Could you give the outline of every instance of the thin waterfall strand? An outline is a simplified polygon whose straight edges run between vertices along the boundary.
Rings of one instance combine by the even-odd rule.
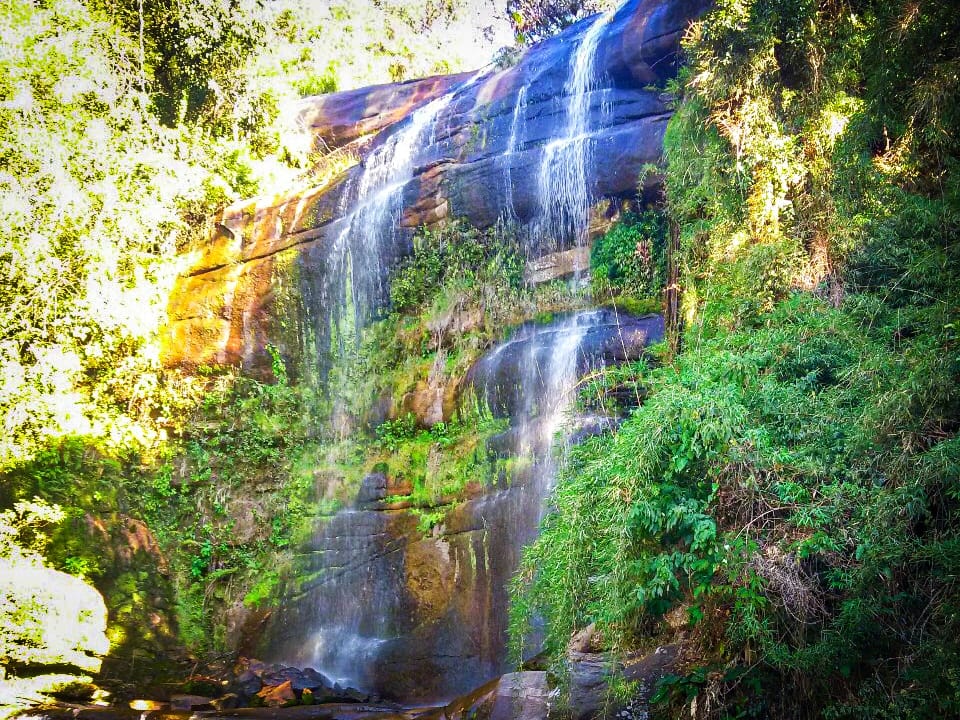
[[[568,78],[563,94],[567,98],[566,115],[567,119],[564,134],[546,145],[540,167],[539,184],[540,211],[533,233],[539,242],[556,249],[568,245],[582,245],[586,242],[590,208],[592,200],[586,177],[593,159],[590,135],[590,110],[592,94],[601,86],[595,74],[596,53],[605,28],[614,13],[612,11],[599,16],[586,31],[571,59]]]

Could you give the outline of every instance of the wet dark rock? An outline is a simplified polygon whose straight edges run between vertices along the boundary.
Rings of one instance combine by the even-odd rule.
[[[547,681],[547,673],[543,671],[528,671],[507,674],[500,678],[490,711],[489,720],[546,720],[550,711],[551,701],[550,690]]]
[[[354,688],[349,687],[345,688],[341,688],[336,694],[339,701],[344,702],[349,702],[364,703],[369,702],[374,699],[371,694],[363,692]]]
[[[599,416],[587,416],[585,417],[576,419],[568,437],[567,442],[572,445],[578,444],[591,437],[616,429],[622,422],[622,418]]]
[[[450,702],[445,706],[428,711],[417,716],[417,720],[473,720],[478,717],[487,720],[546,720],[550,714],[551,703],[554,699],[547,682],[547,673],[542,671],[522,671],[503,675]]]
[[[477,391],[478,396],[485,400],[494,414],[503,417],[514,417],[544,381],[542,374],[535,374],[530,378],[525,377],[521,367],[533,358],[538,366],[547,367],[550,362],[555,336],[558,332],[565,332],[570,321],[587,326],[580,344],[577,362],[580,376],[600,367],[610,366],[642,357],[648,345],[662,340],[664,333],[663,317],[657,315],[636,317],[606,309],[585,312],[545,325],[529,324],[519,329],[510,341],[483,356],[469,371],[467,378]]]
[[[617,717],[628,707],[632,716],[648,710],[647,704],[656,682],[667,673],[676,661],[680,649],[675,645],[666,645],[647,654],[630,656],[623,662],[603,653],[581,652],[572,649],[568,653],[569,685],[569,709],[572,720],[592,720]],[[611,677],[616,674],[627,680],[636,682],[638,688],[633,697],[625,701],[617,699],[608,691]]]
[[[301,669],[293,667],[280,667],[263,673],[260,678],[264,685],[271,686],[278,686],[289,681],[293,690],[298,692],[307,689],[330,688],[332,684],[329,679],[312,668]]]
[[[237,676],[231,685],[232,691],[245,698],[250,698],[257,694],[262,688],[264,684],[260,677],[252,669],[247,669]]]
[[[307,667],[301,671],[299,683],[295,681],[293,686],[295,690],[309,689],[315,690],[323,688],[327,688],[331,686],[331,681],[323,674],[310,667]]]
[[[372,430],[387,420],[394,416],[395,410],[393,397],[389,394],[385,394],[377,398],[373,403],[363,419],[364,423],[368,429]]]
[[[175,694],[170,696],[170,707],[175,710],[189,710],[193,711],[206,710],[214,710],[213,698],[197,695]]]
[[[569,664],[569,703],[572,720],[586,720],[603,716],[616,711],[609,706],[610,700],[608,687],[612,671],[620,669],[607,657],[600,654],[584,654],[578,653],[571,656]]]
[[[464,73],[457,75],[436,76],[398,83],[384,84],[305,98],[302,102],[298,118],[299,123],[311,132],[320,147],[331,149],[345,145],[365,135],[378,132],[407,116],[413,111],[466,79],[470,73]]]
[[[356,506],[363,506],[383,500],[387,495],[387,489],[388,481],[387,476],[383,473],[370,473],[362,479],[360,489],[356,498]]]

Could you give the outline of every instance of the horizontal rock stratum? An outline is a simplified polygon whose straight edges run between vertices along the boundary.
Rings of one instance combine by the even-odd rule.
[[[332,148],[378,132],[366,151],[368,160],[412,123],[410,114],[439,96],[450,96],[414,149],[409,175],[396,190],[397,211],[390,242],[378,245],[364,273],[351,269],[361,313],[373,313],[382,305],[388,273],[408,250],[413,229],[459,217],[482,229],[505,217],[521,227],[535,227],[550,193],[550,178],[543,179],[544,158],[563,140],[569,113],[571,58],[594,21],[589,18],[527,51],[515,66],[468,79],[465,75],[435,78],[309,98],[304,103],[300,118],[318,140]],[[164,357],[165,364],[190,370],[202,365],[232,364],[255,376],[269,377],[268,344],[277,347],[295,378],[315,373],[329,349],[331,306],[336,304],[331,276],[345,273],[342,257],[334,257],[343,222],[363,184],[364,164],[351,168],[327,187],[237,203],[221,212],[213,236],[184,254],[186,269],[170,299]],[[593,65],[596,83],[585,96],[585,132],[592,150],[583,171],[584,188],[596,213],[605,208],[609,214],[636,197],[641,168],[660,159],[663,135],[671,111],[656,87],[675,73],[679,39],[690,21],[710,5],[704,0],[630,0],[609,20],[597,45]],[[569,248],[570,239],[531,232],[526,248],[532,260]],[[537,265],[527,275],[532,280],[551,278]],[[564,261],[539,265],[568,269],[567,255]]]

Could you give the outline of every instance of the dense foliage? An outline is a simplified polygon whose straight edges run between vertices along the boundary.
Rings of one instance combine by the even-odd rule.
[[[670,638],[676,627],[689,627],[679,670],[659,691],[666,715],[691,711],[698,717],[921,717],[954,715],[960,710],[956,572],[960,539],[957,430],[960,425],[960,348],[956,331],[960,303],[960,189],[957,183],[957,15],[940,3],[822,3],[725,0],[687,34],[688,71],[676,85],[677,111],[666,133],[668,214],[679,230],[684,329],[680,353],[658,369],[637,369],[648,393],[645,403],[616,433],[588,441],[573,451],[540,538],[527,554],[516,588],[515,641],[520,645],[529,620],[547,617],[547,647],[559,663],[572,632],[594,621],[609,646],[623,650]]]
[[[590,258],[593,293],[598,300],[614,298],[627,308],[637,300],[649,299],[655,307],[659,307],[661,294],[666,284],[666,252],[667,234],[666,217],[656,210],[647,210],[640,215],[628,214],[623,217],[606,233],[593,242]]]
[[[517,240],[510,231],[497,228],[482,232],[458,223],[437,230],[423,229],[416,235],[412,254],[402,262],[391,278],[390,297],[393,309],[401,312],[419,309],[441,289],[451,289],[457,284],[466,291],[485,288],[491,298],[505,296],[520,289],[523,284],[524,261]]]

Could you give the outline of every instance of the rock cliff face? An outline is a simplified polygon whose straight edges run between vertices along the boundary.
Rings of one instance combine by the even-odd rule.
[[[395,499],[408,491],[378,472],[365,477],[353,507],[330,518],[318,518],[310,541],[301,549],[286,598],[261,631],[259,654],[267,659],[318,668],[338,682],[393,699],[428,701],[464,694],[505,670],[509,580],[519,564],[521,548],[535,537],[543,509],[543,500],[554,478],[554,437],[572,410],[572,386],[591,369],[642,357],[647,345],[664,337],[661,317],[636,318],[604,310],[580,312],[544,325],[523,325],[510,340],[487,352],[474,366],[467,380],[497,415],[509,418],[509,428],[489,444],[491,452],[527,461],[522,470],[488,488],[472,482],[459,497],[431,508],[443,512],[443,521],[427,534],[418,528],[418,516]]]
[[[364,136],[376,133],[403,119],[413,111],[464,82],[470,77],[471,73],[461,73],[362,88],[355,90],[310,97],[304,101],[297,120],[299,124],[310,132],[314,139],[314,144],[320,149],[335,149],[347,145]]]
[[[319,140],[335,146],[379,130],[364,161],[328,187],[280,197],[265,197],[228,207],[217,221],[215,236],[183,257],[188,267],[170,302],[166,364],[185,368],[213,364],[237,364],[250,374],[268,375],[270,364],[266,344],[277,346],[295,376],[311,375],[329,352],[330,324],[338,309],[356,314],[361,322],[384,304],[386,275],[408,249],[413,228],[459,217],[480,228],[504,219],[519,225],[525,234],[532,281],[543,280],[578,269],[586,260],[582,251],[548,257],[586,240],[569,236],[590,233],[637,195],[636,181],[644,165],[658,160],[669,109],[658,91],[647,89],[674,74],[679,38],[687,24],[710,4],[704,0],[631,0],[601,25],[589,18],[529,50],[514,67],[471,77],[435,78],[308,99],[300,117]],[[564,232],[581,204],[594,215],[592,225]],[[587,63],[581,62],[586,40],[593,44]],[[351,299],[342,279],[351,275]],[[569,168],[579,171],[571,182]]]
[[[413,229],[459,218],[480,229],[502,223],[515,227],[527,257],[527,282],[533,284],[579,272],[589,264],[589,239],[637,197],[640,169],[659,158],[669,109],[654,86],[674,73],[679,37],[690,20],[706,8],[705,0],[630,0],[614,13],[587,19],[530,50],[513,67],[451,78],[437,78],[310,99],[300,118],[326,147],[348,145],[373,132],[362,161],[328,186],[281,197],[263,197],[225,209],[210,240],[184,258],[189,265],[171,301],[166,363],[189,370],[201,364],[231,364],[252,375],[271,379],[271,352],[278,349],[292,381],[322,387],[349,340],[386,307],[390,272],[410,250]],[[258,633],[258,654],[268,660],[317,668],[337,681],[391,698],[416,701],[450,698],[504,672],[508,581],[517,567],[521,550],[535,535],[556,470],[558,438],[605,427],[611,418],[582,418],[580,431],[569,424],[578,380],[597,366],[635,359],[664,334],[661,317],[631,318],[606,309],[564,315],[550,324],[525,323],[508,340],[486,353],[460,382],[433,392],[434,401],[405,397],[400,408],[413,410],[423,425],[447,418],[461,388],[470,388],[498,418],[509,418],[509,429],[487,442],[484,456],[516,463],[487,486],[470,477],[457,498],[440,498],[426,509],[440,518],[426,534],[411,500],[412,491],[379,471],[368,475],[352,505],[331,517],[316,518],[311,537],[299,548],[282,599]]]

